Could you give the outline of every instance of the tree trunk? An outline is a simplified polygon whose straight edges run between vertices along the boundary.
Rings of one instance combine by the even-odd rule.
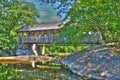
[[[106,39],[104,35],[104,33],[100,27],[101,26],[97,25],[96,28],[100,35],[100,37],[102,45],[105,45],[106,41]]]

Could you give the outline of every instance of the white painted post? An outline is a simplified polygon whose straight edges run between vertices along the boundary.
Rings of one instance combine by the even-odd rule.
[[[32,61],[31,64],[32,64],[32,68],[35,68],[35,61]]]
[[[38,54],[36,50],[36,44],[34,44],[32,45],[32,49],[34,53],[34,54],[38,56]]]
[[[43,45],[42,48],[42,55],[46,54],[45,53],[45,45]]]

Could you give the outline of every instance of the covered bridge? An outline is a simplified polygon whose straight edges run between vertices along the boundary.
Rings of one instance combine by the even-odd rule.
[[[58,38],[56,35],[56,33],[60,32],[62,27],[63,27],[63,26],[65,22],[57,21],[53,21],[55,22],[46,22],[38,23],[32,26],[24,26],[17,30],[17,32],[19,36],[19,44],[23,44],[28,46],[31,47],[32,47],[33,51],[37,56],[38,54],[38,52],[36,50],[36,44],[42,45],[40,47],[41,52],[42,50],[41,54],[44,54],[45,50],[44,52],[44,44],[49,44],[55,42],[63,42],[65,41],[64,37],[62,38]]]

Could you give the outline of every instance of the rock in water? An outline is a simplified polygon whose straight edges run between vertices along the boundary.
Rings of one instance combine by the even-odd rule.
[[[111,50],[111,48],[104,46],[99,46],[101,47],[93,48],[95,49],[91,48],[87,49],[79,52],[77,52],[64,58],[60,60],[62,66],[67,69],[78,75],[82,76],[86,76],[90,78],[100,79],[107,80],[120,80],[120,56],[113,54],[112,53],[110,50]]]

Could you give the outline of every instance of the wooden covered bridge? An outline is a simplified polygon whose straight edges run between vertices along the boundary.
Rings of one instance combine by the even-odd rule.
[[[35,55],[38,55],[37,51],[34,49],[39,48],[35,46],[39,44],[40,45],[39,49],[42,51],[41,54],[44,55],[45,51],[44,49],[45,45],[45,44],[49,44],[55,42],[64,42],[65,40],[65,38],[64,37],[60,38],[59,39],[56,35],[56,33],[60,32],[62,27],[64,24],[64,22],[58,21],[56,21],[52,22],[46,22],[38,23],[32,26],[24,26],[21,28],[17,30],[17,32],[19,36],[19,44],[23,44],[27,46],[28,47],[32,47],[33,52],[34,50]]]
[[[63,26],[63,22],[57,21],[55,22],[49,22],[37,23],[36,25],[32,26],[24,26],[18,30],[17,31],[17,32],[19,36],[20,37],[19,42],[23,44],[48,44],[56,41],[57,39],[58,41],[56,34],[55,36],[56,33],[61,31],[61,27]]]
[[[57,36],[56,34],[60,32],[62,27],[63,27],[63,26],[67,21],[67,20],[65,21],[58,21],[46,22],[38,23],[32,26],[24,26],[17,30],[17,32],[19,36],[19,44],[23,44],[27,46],[28,47],[32,47],[32,49],[36,55],[38,55],[37,51],[35,51],[36,48],[41,50],[42,51],[41,54],[43,55],[45,53],[44,48],[46,44],[54,43],[55,42],[64,44],[67,40],[66,37],[62,36],[62,37]],[[98,36],[100,35],[98,33],[97,35],[97,39],[96,37],[94,34],[90,35],[95,37],[93,38],[92,36],[92,39],[85,38],[82,40],[86,43],[93,43],[99,40]],[[39,47],[35,46],[38,45],[39,45]],[[95,41],[96,38],[97,40]]]

